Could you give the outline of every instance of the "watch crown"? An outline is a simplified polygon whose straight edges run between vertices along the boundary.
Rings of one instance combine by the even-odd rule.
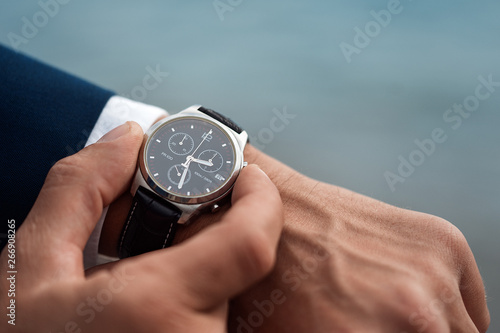
[[[243,167],[247,167],[248,166],[248,162],[243,162]]]
[[[211,212],[214,213],[216,213],[220,208],[221,207],[217,204],[214,204],[211,208]]]

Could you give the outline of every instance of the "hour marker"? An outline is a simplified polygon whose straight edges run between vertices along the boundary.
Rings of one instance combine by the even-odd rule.
[[[227,145],[227,144],[223,144],[222,147],[228,146]]]
[[[171,132],[175,132],[175,129],[174,128],[170,129],[173,131]]]
[[[162,142],[158,139],[156,139],[156,142],[160,143]]]
[[[208,188],[205,189],[207,190],[205,191],[210,192],[210,189]]]
[[[150,159],[154,159],[155,157],[154,156],[150,156]]]
[[[191,129],[194,129],[194,125],[191,125]]]
[[[159,173],[155,173],[154,175],[155,177],[159,175]]]
[[[190,193],[188,190],[187,195],[190,196],[191,192]]]
[[[228,164],[230,164],[233,163],[229,160],[225,162]]]
[[[168,190],[171,190],[172,186],[170,186],[166,189]]]

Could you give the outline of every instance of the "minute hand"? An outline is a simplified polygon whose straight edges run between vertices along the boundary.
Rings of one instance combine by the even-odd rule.
[[[212,130],[211,128],[207,135],[205,135],[205,136],[198,146],[193,152],[191,155],[187,156],[186,162],[182,164],[180,164],[184,167],[188,167],[189,163],[189,161],[193,159],[194,155],[196,152],[201,146],[205,141],[208,136],[212,134]]]
[[[202,160],[194,158],[192,158],[191,161],[194,162],[204,165],[209,166],[213,166],[213,163],[209,161]]]

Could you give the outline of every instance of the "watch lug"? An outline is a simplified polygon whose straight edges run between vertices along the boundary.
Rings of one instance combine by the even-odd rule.
[[[243,151],[248,141],[248,134],[246,131],[242,131],[240,134],[236,134],[236,138],[240,147],[242,150]]]
[[[205,114],[197,110],[203,105],[193,105],[179,112],[180,113],[191,113],[200,114],[204,115]]]
[[[174,205],[181,209],[182,213],[180,218],[178,222],[176,223],[181,224],[189,224],[191,220],[199,215],[200,215],[201,211],[199,205],[193,205],[195,206],[199,206],[196,208],[192,206],[188,207],[189,211],[182,207],[179,207],[180,205],[175,203],[170,203]],[[184,205],[182,205],[182,206],[186,206]],[[190,210],[193,209],[195,210]]]
[[[137,168],[132,185],[130,189],[130,194],[131,192],[132,196],[136,196],[135,195],[139,186],[141,186],[149,190],[151,190],[150,186],[146,183],[142,175],[140,168]]]

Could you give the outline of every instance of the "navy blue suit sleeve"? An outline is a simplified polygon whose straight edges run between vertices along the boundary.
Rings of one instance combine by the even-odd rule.
[[[16,52],[8,49],[0,45],[0,118],[1,186],[0,200],[2,219],[0,223],[0,247],[6,243],[7,220],[15,219],[17,228],[22,223],[36,199],[51,166],[57,161],[83,148],[105,104],[114,93],[103,89]]]

